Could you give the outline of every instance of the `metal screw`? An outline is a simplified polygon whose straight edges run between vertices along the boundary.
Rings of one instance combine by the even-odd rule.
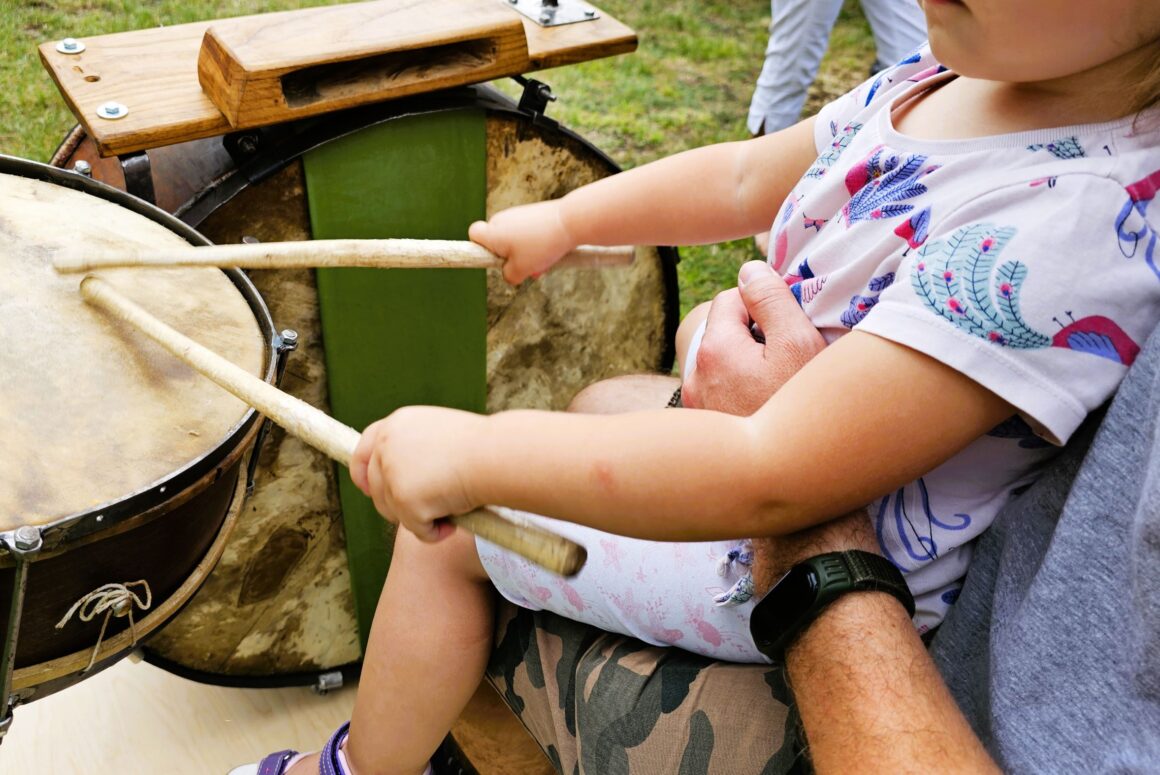
[[[98,107],[97,111],[97,115],[102,118],[112,120],[116,120],[124,117],[129,112],[127,107],[120,103],[111,101],[105,103]]]
[[[299,336],[296,330],[289,329],[283,329],[280,333],[284,349],[292,350],[297,347]]]
[[[40,531],[31,526],[20,526],[15,532],[14,537],[15,547],[23,551],[29,551],[39,548],[41,541]]]
[[[92,178],[92,166],[88,161],[82,160],[77,160],[73,166],[73,170],[77,173]]]
[[[78,54],[84,51],[86,47],[84,43],[70,37],[64,39],[57,43],[56,48],[60,53],[69,54]]]
[[[540,14],[539,19],[540,23],[546,24],[552,21],[552,13],[545,11]]]

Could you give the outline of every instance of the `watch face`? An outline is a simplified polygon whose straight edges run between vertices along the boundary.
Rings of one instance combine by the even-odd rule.
[[[782,578],[756,607],[751,618],[751,633],[758,648],[763,651],[777,641],[783,633],[796,631],[813,609],[819,587],[819,577],[811,567],[798,565],[794,567]]]

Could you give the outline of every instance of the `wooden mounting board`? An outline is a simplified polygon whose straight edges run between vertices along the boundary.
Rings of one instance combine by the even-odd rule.
[[[56,51],[56,40],[39,46],[40,57],[76,117],[95,141],[102,156],[114,156],[202,138],[224,135],[242,127],[232,125],[203,90],[198,78],[198,60],[206,30],[223,21],[208,21],[79,39],[87,48],[75,56]],[[480,80],[566,65],[634,51],[638,41],[632,29],[604,13],[594,21],[545,28],[509,9],[510,14],[523,22],[528,58],[518,70],[486,76]],[[97,116],[98,107],[113,100],[129,108],[125,117],[110,121]],[[282,18],[302,10],[235,18],[230,23],[250,23],[259,19],[275,24]],[[266,125],[287,119],[281,117],[248,126]],[[391,0],[400,6],[413,5],[413,0]],[[499,0],[474,0],[490,6]],[[447,87],[443,83],[430,85],[430,90]]]

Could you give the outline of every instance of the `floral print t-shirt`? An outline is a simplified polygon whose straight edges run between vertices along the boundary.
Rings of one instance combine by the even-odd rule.
[[[1160,186],[1160,114],[1156,111],[1119,121],[962,140],[920,140],[901,135],[892,124],[892,111],[916,94],[953,76],[925,48],[820,111],[815,127],[818,158],[784,203],[771,232],[769,262],[785,276],[799,302],[828,342],[855,328],[900,343],[945,363],[1014,405],[1019,413],[933,471],[873,504],[870,511],[883,552],[905,573],[919,607],[914,621],[921,631],[937,624],[956,597],[971,556],[971,544],[1015,491],[1031,482],[1088,414],[1111,396],[1160,317],[1160,204],[1152,204]]]

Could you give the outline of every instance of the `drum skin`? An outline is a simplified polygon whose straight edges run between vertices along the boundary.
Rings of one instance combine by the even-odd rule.
[[[148,642],[147,657],[170,669],[230,684],[310,682],[316,673],[356,663],[361,657],[332,462],[276,428],[261,449],[256,484],[220,563],[186,611]],[[513,205],[555,198],[618,170],[613,162],[582,139],[550,122],[536,122],[489,87],[472,87],[329,115],[305,127],[277,128],[258,139],[258,152],[235,159],[222,148],[238,146],[237,138],[200,140],[150,151],[157,201],[217,244],[311,239],[302,152],[373,124],[434,110],[486,110],[488,216]],[[563,409],[578,390],[595,381],[618,374],[667,371],[673,360],[672,343],[678,316],[674,249],[642,247],[630,270],[555,272],[513,289],[497,272],[488,272],[488,411],[516,408]],[[329,413],[317,298],[312,271],[275,270],[250,272],[278,327],[299,332],[299,348],[290,357],[282,388]],[[52,163],[63,166],[89,160],[97,178],[122,187],[125,181],[116,160],[99,159],[91,141],[77,129],[62,145]]]
[[[124,194],[41,164],[0,156],[0,234],[6,247],[0,266],[9,292],[0,301],[0,317],[7,335],[0,349],[0,423],[6,438],[0,450],[0,532],[30,525],[40,531],[44,547],[28,560],[26,591],[19,623],[14,684],[21,699],[34,699],[81,678],[92,657],[100,667],[112,663],[184,605],[210,570],[206,557],[216,558],[235,494],[240,465],[257,429],[255,412],[139,335],[84,304],[77,291],[78,278],[59,276],[50,268],[54,254],[79,248],[205,244],[202,238],[179,221]],[[109,283],[160,318],[258,376],[273,378],[272,324],[258,294],[240,273],[215,270],[169,273],[118,271],[100,273]],[[134,584],[147,581],[152,600],[147,610],[135,606],[133,616],[95,617],[85,622],[68,611],[103,584]],[[15,576],[15,558],[9,551],[0,554],[0,634],[6,630]]]

